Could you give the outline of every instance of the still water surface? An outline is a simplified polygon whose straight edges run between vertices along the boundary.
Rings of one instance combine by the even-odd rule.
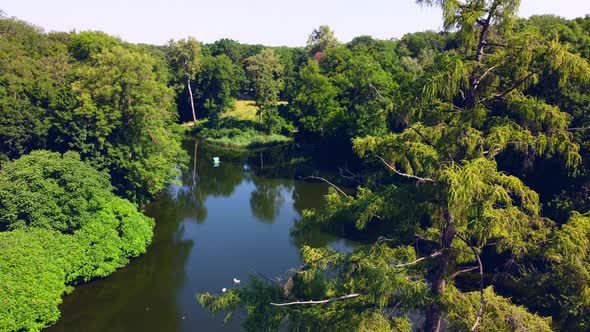
[[[62,315],[59,323],[46,330],[50,332],[81,331],[240,331],[243,315],[237,314],[228,325],[223,324],[224,314],[213,315],[203,310],[194,297],[199,292],[220,293],[222,288],[234,287],[233,278],[240,279],[242,284],[247,283],[248,275],[262,273],[269,276],[282,275],[291,268],[301,265],[299,249],[304,243],[315,247],[329,245],[340,250],[349,250],[355,244],[315,230],[301,237],[295,237],[290,234],[291,227],[300,219],[303,210],[320,206],[328,187],[324,184],[295,181],[295,174],[308,172],[294,167],[303,157],[292,148],[284,147],[258,152],[236,152],[187,141],[185,146],[191,157],[191,164],[179,179],[181,184],[173,185],[146,209],[146,213],[157,220],[154,239],[146,254],[138,258],[109,277],[77,287],[73,293],[65,297],[61,307]],[[222,162],[216,168],[212,161],[213,156],[219,156]]]

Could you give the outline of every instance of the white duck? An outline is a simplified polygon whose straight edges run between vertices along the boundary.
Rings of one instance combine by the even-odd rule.
[[[239,279],[233,278],[233,281],[235,285],[240,284],[241,281]]]

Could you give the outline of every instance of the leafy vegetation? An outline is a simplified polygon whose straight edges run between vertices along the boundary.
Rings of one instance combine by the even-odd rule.
[[[107,170],[118,193],[136,202],[145,203],[164,187],[176,175],[175,166],[185,158],[179,140],[180,131],[174,123],[177,115],[173,107],[173,90],[167,86],[168,72],[164,61],[141,49],[100,32],[58,33],[45,34],[37,28],[15,19],[1,18],[0,25],[0,152],[4,159],[14,159],[39,148],[61,152],[77,151],[82,158],[100,170]]]
[[[199,294],[200,303],[213,312],[247,309],[246,330],[424,330],[537,331],[552,330],[585,331],[590,329],[590,112],[590,17],[567,20],[552,16],[517,19],[519,0],[418,0],[420,5],[441,7],[444,32],[416,32],[397,40],[377,40],[365,35],[341,45],[328,25],[313,30],[305,48],[270,48],[224,39],[205,45],[190,37],[161,47],[129,44],[100,32],[47,33],[16,19],[0,17],[0,330],[39,330],[59,318],[59,298],[76,283],[107,275],[144,251],[152,236],[153,221],[140,213],[134,203],[146,203],[175,178],[185,156],[179,144],[181,132],[176,122],[193,121],[194,133],[216,144],[240,147],[259,147],[297,139],[329,145],[332,152],[364,159],[364,169],[352,175],[356,189],[352,194],[333,186],[322,208],[305,212],[294,233],[314,227],[372,240],[350,253],[302,246],[303,265],[280,282],[254,278],[252,284],[219,295]],[[257,212],[262,219],[274,214],[260,207]],[[252,197],[274,195],[263,190]],[[512,294],[511,287],[528,290]]]
[[[0,282],[0,294],[3,300],[0,304],[0,329],[8,331],[26,330],[38,331],[59,318],[58,306],[64,293],[69,292],[76,283],[110,275],[118,268],[126,264],[128,257],[134,257],[144,253],[152,237],[154,221],[141,213],[133,203],[113,195],[107,174],[95,170],[80,160],[80,156],[73,151],[63,154],[45,151],[35,151],[7,164],[0,172],[0,217],[2,228],[10,231],[0,232]]]

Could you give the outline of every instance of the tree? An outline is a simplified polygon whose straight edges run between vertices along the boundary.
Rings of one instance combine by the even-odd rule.
[[[202,69],[197,78],[198,85],[197,89],[197,98],[199,106],[205,110],[210,122],[215,126],[218,124],[220,114],[229,108],[233,106],[233,93],[236,89],[236,84],[234,74],[234,67],[230,58],[225,55],[205,58]]]
[[[314,29],[308,38],[306,49],[311,56],[314,56],[318,53],[322,53],[331,48],[336,47],[339,43],[330,27],[326,25],[321,25],[318,29]]]
[[[185,158],[179,142],[180,131],[175,123],[177,115],[172,106],[172,90],[165,85],[165,77],[161,77],[155,69],[155,59],[144,53],[135,52],[119,46],[99,54],[87,65],[77,68],[76,81],[71,85],[77,102],[75,109],[64,109],[56,112],[54,136],[63,150],[77,150],[85,160],[90,160],[96,168],[109,170],[113,184],[122,195],[134,201],[144,202],[164,188],[176,175],[175,166]]]
[[[41,150],[22,157],[17,162],[7,163],[0,174],[0,230],[24,229],[32,227],[50,229],[66,233],[70,233],[82,227],[91,220],[101,207],[113,195],[108,174],[98,172],[89,165],[81,162],[79,154],[72,152],[65,153],[62,158],[60,154]]]
[[[276,111],[279,94],[283,85],[282,77],[283,67],[278,61],[271,49],[266,49],[258,54],[250,57],[245,60],[247,64],[247,72],[250,77],[255,100],[258,107],[259,125],[262,126],[263,116],[265,120],[266,129],[270,132],[274,129],[274,124],[278,115]]]
[[[555,40],[549,41],[530,31],[514,31],[512,24],[518,5],[517,0],[418,1],[442,7],[445,29],[454,30],[459,48],[436,54],[414,84],[404,84],[398,89],[381,89],[367,78],[367,59],[325,56],[320,63],[323,68],[333,68],[340,86],[362,87],[360,97],[364,101],[372,85],[377,101],[399,96],[394,105],[398,124],[387,133],[358,130],[353,146],[358,155],[380,164],[391,173],[391,180],[359,188],[354,196],[332,189],[325,208],[304,213],[304,221],[295,228],[298,232],[310,225],[354,225],[360,233],[378,223],[380,234],[375,243],[346,254],[327,249],[302,248],[303,266],[286,276],[280,284],[255,281],[250,288],[233,290],[220,297],[202,294],[199,301],[211,311],[235,309],[245,305],[251,313],[245,327],[252,328],[257,320],[260,325],[276,329],[285,321],[302,329],[315,329],[338,326],[360,329],[370,325],[372,330],[409,329],[408,313],[418,310],[425,315],[424,331],[441,331],[446,321],[453,328],[464,330],[552,330],[549,320],[527,311],[485,287],[484,273],[494,273],[485,266],[481,256],[484,248],[493,248],[507,259],[505,272],[521,276],[514,264],[530,264],[547,250],[558,250],[552,265],[563,277],[568,269],[584,274],[587,270],[585,254],[572,253],[576,242],[587,252],[587,219],[575,214],[561,232],[543,213],[538,194],[518,177],[499,170],[498,163],[512,155],[512,162],[534,163],[535,158],[555,158],[573,173],[581,166],[581,157],[570,128],[571,116],[530,91],[545,78],[553,77],[562,96],[575,84],[587,84],[590,80],[590,64]],[[466,291],[454,286],[455,277],[470,271],[477,271],[479,291]],[[568,291],[570,308],[584,303],[580,300],[582,292]],[[347,65],[353,70],[363,67],[347,80],[341,79]],[[581,276],[578,281],[583,286],[587,281]],[[564,257],[575,257],[576,263],[569,261]],[[363,128],[363,120],[353,128]]]
[[[190,36],[188,39],[182,39],[175,42],[170,40],[168,47],[168,57],[172,68],[175,72],[179,80],[186,82],[186,88],[188,91],[192,114],[195,126],[197,122],[191,85],[191,79],[193,79],[200,69],[202,64],[201,48],[201,44]]]
[[[298,82],[300,86],[294,99],[291,108],[300,123],[303,130],[309,132],[318,134],[322,136],[329,130],[335,130],[338,126],[333,119],[339,117],[342,110],[336,99],[338,92],[328,78],[321,74],[319,66],[316,61],[310,60],[306,66],[300,71]]]

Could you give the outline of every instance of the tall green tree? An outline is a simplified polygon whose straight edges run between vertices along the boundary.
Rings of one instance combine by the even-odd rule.
[[[233,106],[234,101],[233,96],[236,90],[236,83],[234,75],[234,67],[230,58],[224,54],[218,56],[205,58],[201,72],[197,77],[197,83],[196,93],[199,106],[205,110],[210,122],[215,126],[218,124],[219,118],[224,111]]]
[[[168,47],[168,57],[172,68],[181,82],[186,82],[186,86],[189,96],[189,100],[191,108],[193,120],[196,126],[197,121],[191,84],[191,81],[199,71],[202,65],[201,45],[197,40],[190,36],[189,38],[176,41],[170,41]]]
[[[254,98],[258,107],[259,125],[262,125],[264,117],[264,125],[269,132],[273,131],[278,118],[277,106],[279,94],[283,86],[282,74],[283,72],[283,67],[275,56],[273,49],[266,49],[258,54],[250,57],[245,60],[247,64],[246,68],[251,80]]]
[[[484,273],[492,273],[480,258],[484,248],[491,247],[515,264],[525,264],[527,259],[540,256],[550,262],[545,251],[557,250],[551,257],[552,267],[563,277],[568,269],[585,274],[587,255],[573,252],[576,242],[587,252],[587,218],[574,212],[566,225],[559,228],[544,215],[538,194],[518,177],[499,170],[498,162],[509,156],[516,162],[534,164],[537,159],[554,158],[573,174],[582,166],[579,148],[570,130],[571,115],[539,96],[531,94],[532,87],[549,77],[555,78],[561,95],[573,86],[589,84],[590,64],[555,40],[548,40],[531,31],[515,31],[512,24],[519,4],[517,0],[417,1],[442,7],[445,28],[452,31],[459,46],[453,50],[435,55],[413,84],[402,85],[399,91],[382,89],[366,77],[368,60],[325,56],[320,64],[339,74],[335,82],[350,82],[362,92],[371,91],[381,101],[398,96],[392,115],[398,124],[388,132],[358,131],[353,146],[358,155],[383,165],[393,179],[368,188],[358,188],[354,197],[336,190],[327,196],[327,208],[307,212],[298,230],[314,224],[353,224],[360,232],[379,223],[380,236],[374,244],[346,255],[329,249],[302,248],[304,265],[289,275],[281,285],[266,285],[258,279],[250,288],[233,290],[220,297],[203,294],[199,300],[210,310],[230,310],[246,305],[251,315],[245,326],[251,329],[257,324],[276,330],[285,320],[302,329],[338,328],[382,330],[410,330],[409,313],[418,310],[425,318],[422,328],[427,331],[441,331],[445,326],[459,330],[524,330],[551,331],[550,320],[531,313],[485,287]],[[464,291],[454,284],[455,277],[467,271],[477,271],[480,291]],[[579,293],[568,290],[569,308],[584,304]],[[346,66],[365,69],[343,81]],[[578,277],[575,282],[585,285],[585,277]],[[576,257],[576,263],[564,257]],[[362,128],[363,120],[355,125]]]
[[[334,32],[326,25],[321,25],[318,29],[314,29],[312,33],[309,35],[308,40],[306,46],[307,51],[311,56],[315,56],[318,52],[322,53],[329,49],[338,46],[339,42],[335,36]]]
[[[154,59],[145,53],[134,52],[122,47],[118,46],[110,50],[96,55],[91,62],[78,68],[76,72],[77,79],[72,85],[76,101],[76,108],[56,111],[55,124],[55,136],[64,150],[76,150],[86,159],[90,160],[98,169],[108,169],[113,183],[119,193],[135,201],[144,202],[161,190],[173,179],[176,173],[173,168],[185,158],[179,143],[179,131],[175,121],[178,115],[172,106],[172,90],[165,85],[165,78],[154,71]]]
[[[344,116],[340,113],[343,111],[336,99],[338,91],[333,85],[328,78],[321,73],[318,63],[311,59],[306,66],[300,71],[298,82],[300,86],[294,99],[291,105],[291,110],[299,121],[303,130],[309,132],[322,136],[326,133],[333,131],[338,127],[337,119]]]

